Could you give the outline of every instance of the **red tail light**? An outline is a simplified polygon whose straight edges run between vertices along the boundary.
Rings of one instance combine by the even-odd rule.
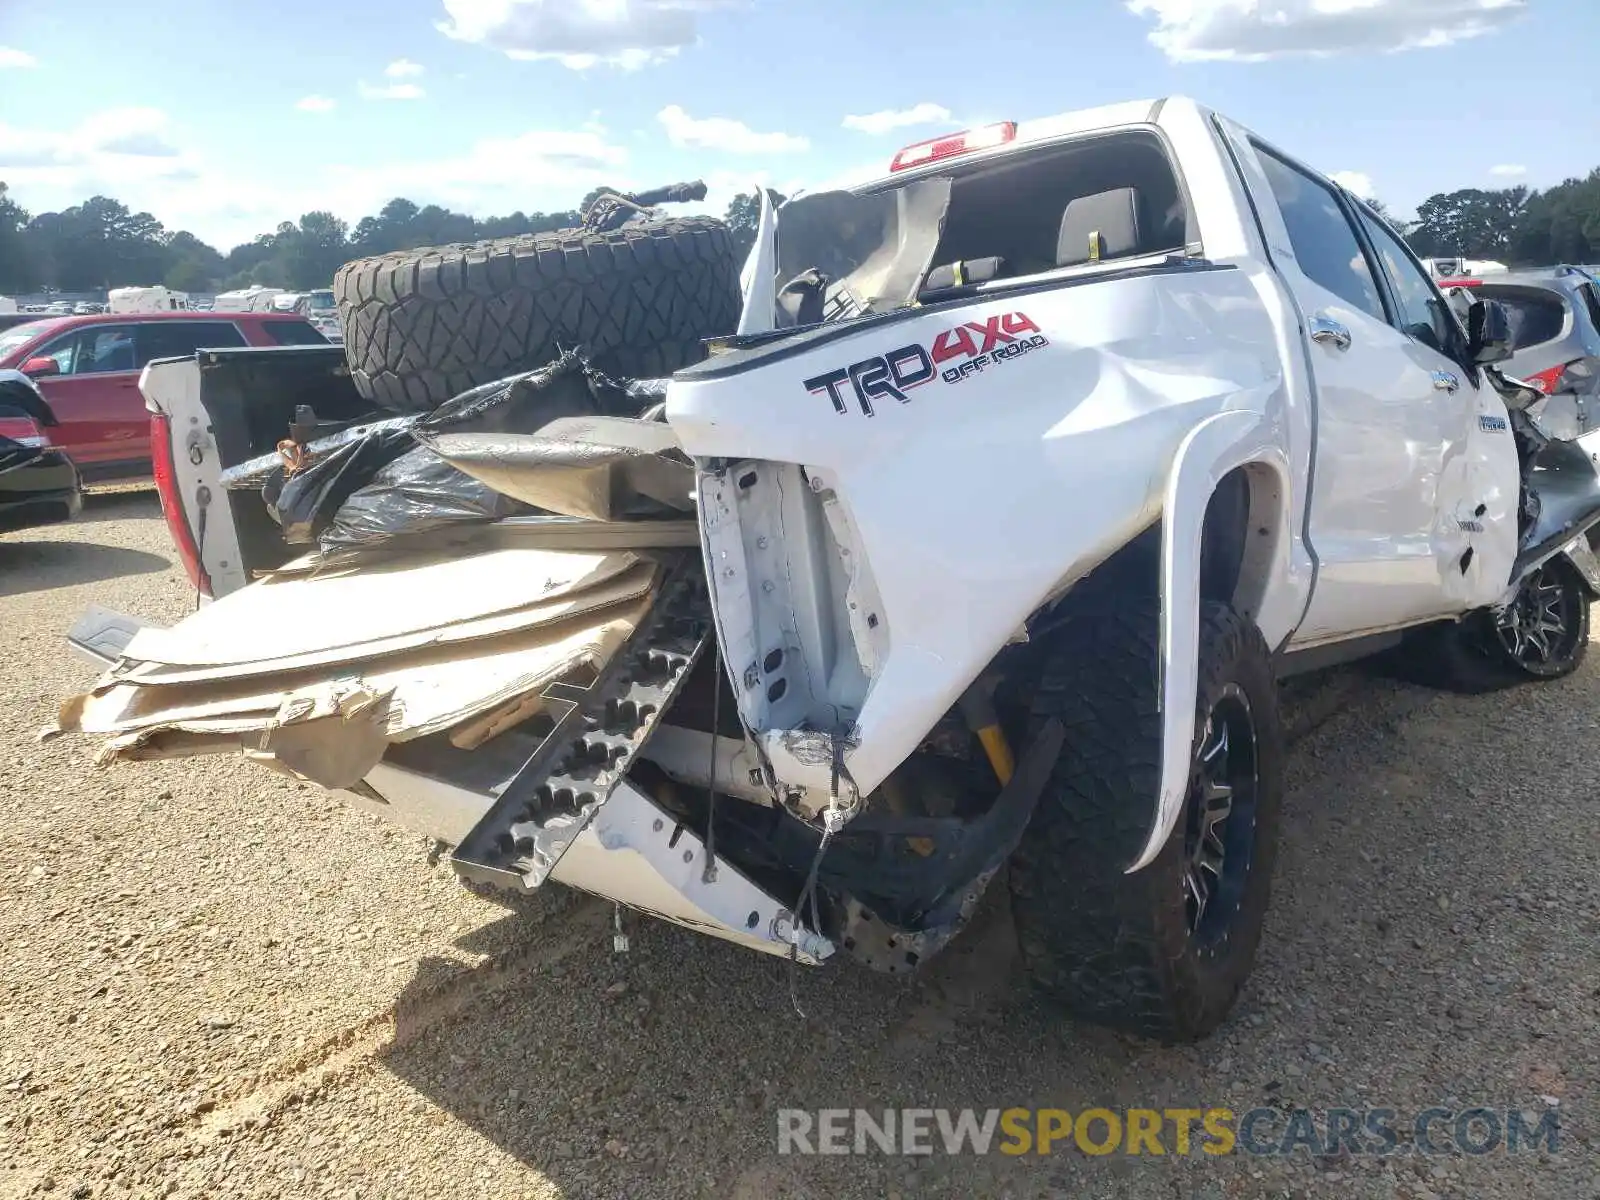
[[[163,514],[183,565],[193,586],[202,594],[212,596],[212,585],[201,561],[200,550],[189,525],[182,496],[178,487],[172,448],[170,420],[165,414],[158,413],[151,416],[151,441],[153,473]]]
[[[1541,392],[1549,394],[1556,390],[1566,369],[1566,365],[1562,364],[1552,368],[1527,376],[1525,381]]]
[[[1482,280],[1474,278],[1439,279],[1437,286],[1442,290],[1457,287],[1463,287],[1474,288],[1482,285]]]

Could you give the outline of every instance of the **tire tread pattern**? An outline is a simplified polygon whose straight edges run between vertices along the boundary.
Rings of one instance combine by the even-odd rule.
[[[1068,733],[1063,753],[1008,873],[1021,951],[1032,981],[1076,1017],[1166,1042],[1193,1040],[1209,1032],[1227,1014],[1250,967],[1266,907],[1276,842],[1284,747],[1269,650],[1255,625],[1219,603],[1201,605],[1199,702],[1206,704],[1228,680],[1244,685],[1256,719],[1259,757],[1258,838],[1253,875],[1235,938],[1220,962],[1201,962],[1187,944],[1179,870],[1183,838],[1181,825],[1153,864],[1131,875],[1123,873],[1142,848],[1154,816],[1160,776],[1161,714],[1158,701],[1160,602],[1155,595],[1130,595],[1121,587],[1096,588],[1093,577],[1065,601],[1072,611],[1051,650],[1032,702],[1035,721],[1056,717]]]
[[[596,368],[624,378],[661,377],[703,358],[702,339],[733,332],[740,308],[735,249],[726,225],[712,217],[654,220],[601,234],[575,229],[473,243],[409,250],[354,261],[341,268],[333,281],[352,379],[360,395],[383,408],[403,412],[424,411],[472,387],[544,365],[561,350],[582,348]]]

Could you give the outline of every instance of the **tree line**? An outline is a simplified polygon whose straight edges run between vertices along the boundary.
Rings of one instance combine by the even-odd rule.
[[[481,218],[397,197],[352,227],[326,210],[309,212],[224,253],[187,231],[169,231],[149,212],[132,212],[116,199],[98,195],[62,211],[28,214],[0,182],[0,295],[50,290],[93,292],[121,285],[158,283],[183,291],[200,293],[256,284],[302,289],[327,286],[338,267],[353,258],[424,246],[527,234],[572,227],[594,191],[574,210]],[[1420,256],[1490,259],[1523,266],[1600,261],[1600,167],[1583,179],[1573,178],[1541,192],[1520,186],[1496,190],[1466,189],[1432,195],[1419,206],[1414,222],[1393,222]],[[739,194],[730,205],[726,217],[741,248],[752,243],[758,207],[755,195]]]

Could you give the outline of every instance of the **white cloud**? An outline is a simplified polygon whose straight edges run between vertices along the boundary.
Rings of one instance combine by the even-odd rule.
[[[1519,178],[1527,174],[1527,168],[1519,164],[1501,164],[1490,167],[1489,175],[1499,178]]]
[[[881,135],[900,128],[936,122],[948,122],[951,117],[950,111],[942,105],[925,102],[904,110],[885,110],[863,115],[847,115],[842,122],[843,127],[874,135]]]
[[[296,110],[314,113],[325,113],[333,110],[336,106],[336,101],[320,95],[309,95],[299,100],[295,105]]]
[[[374,167],[312,166],[292,180],[258,176],[231,163],[227,169],[185,149],[174,158],[146,158],[101,154],[59,162],[52,152],[68,135],[0,128],[0,172],[18,203],[34,213],[58,210],[97,194],[115,197],[135,211],[148,210],[170,230],[186,229],[225,251],[306,212],[326,209],[352,224],[401,195],[421,205],[435,203],[479,216],[571,209],[590,188],[604,184],[627,190],[659,181],[632,178],[626,149],[593,132],[534,130],[511,136],[483,139],[451,155],[431,158],[398,158]],[[33,157],[26,166],[8,167],[23,150]]]
[[[0,46],[0,69],[17,69],[30,68],[37,65],[37,59],[32,55],[21,50],[5,46]]]
[[[1177,62],[1224,60],[1252,62],[1290,55],[1324,56],[1353,51],[1385,52],[1446,45],[1499,30],[1526,11],[1528,0],[1127,0],[1126,7],[1137,16],[1153,15],[1157,23],[1148,40]]]
[[[23,129],[0,124],[0,168],[53,169],[97,164],[107,159],[178,159],[180,151],[167,139],[167,115],[153,108],[124,108],[101,111],[67,130]]]
[[[772,154],[804,151],[809,149],[810,143],[806,137],[779,132],[759,133],[735,119],[716,117],[694,119],[679,105],[671,105],[658,112],[657,119],[665,130],[670,144],[682,148],[701,148],[748,154]]]
[[[424,74],[424,66],[405,58],[401,58],[390,63],[385,69],[384,73],[388,78],[397,79],[415,77]]]
[[[424,98],[426,93],[422,87],[413,83],[399,83],[381,86],[374,86],[363,81],[358,84],[358,92],[362,98],[369,100],[384,101],[418,100]]]
[[[1375,198],[1375,189],[1371,178],[1367,173],[1346,170],[1333,172],[1330,177],[1336,182],[1362,199],[1369,200]]]
[[[570,68],[582,71],[601,64],[632,70],[670,58],[697,41],[697,23],[700,12],[727,5],[735,0],[442,0],[449,19],[436,26],[450,38],[492,47],[515,59],[553,59]]]

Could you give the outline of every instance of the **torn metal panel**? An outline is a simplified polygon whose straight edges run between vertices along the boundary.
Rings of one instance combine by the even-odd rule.
[[[281,659],[417,636],[433,630],[558,599],[572,598],[576,612],[586,606],[581,595],[633,567],[639,560],[632,553],[584,553],[505,548],[464,558],[444,555],[416,561],[375,564],[369,568],[315,574],[309,578],[260,580],[199,610],[169,630],[142,629],[128,644],[128,658],[173,665],[212,666]]]
[[[426,444],[444,460],[501,493],[548,512],[603,521],[668,512],[692,512],[693,467],[666,423],[614,417],[555,419],[535,433],[448,433],[426,436]]]
[[[714,784],[718,793],[754,803],[769,804],[773,801],[758,751],[747,740],[724,736],[715,737],[713,777],[713,735],[707,732],[665,723],[658,728],[640,756],[656,764],[672,780],[698,787]]]
[[[796,922],[793,912],[724,859],[718,858],[714,872],[707,872],[707,852],[701,839],[691,830],[680,825],[633,784],[623,780],[550,871],[551,879],[697,931],[780,957],[793,956],[806,965],[818,965],[835,951],[832,941]]]
[[[952,182],[947,176],[914,181],[892,192],[864,195],[839,190],[798,197],[778,210],[778,286],[782,285],[814,267],[836,282],[829,287],[826,306],[834,317],[888,311],[912,304],[937,250],[950,204]]]

